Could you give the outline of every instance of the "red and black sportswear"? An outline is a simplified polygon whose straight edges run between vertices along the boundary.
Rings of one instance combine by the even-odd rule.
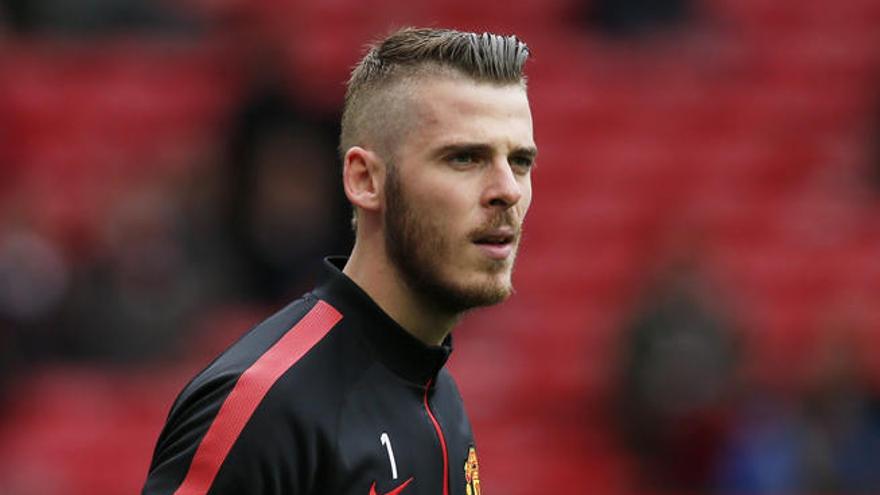
[[[143,495],[228,495],[232,494],[275,495],[466,495],[466,467],[473,444],[472,431],[455,383],[444,367],[451,350],[451,338],[439,346],[427,346],[399,326],[341,271],[345,258],[328,258],[323,283],[250,331],[193,379],[176,399],[157,443]]]

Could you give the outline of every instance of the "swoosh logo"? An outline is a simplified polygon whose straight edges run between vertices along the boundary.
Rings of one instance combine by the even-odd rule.
[[[412,477],[397,487],[390,491],[382,495],[398,495],[413,481]],[[376,492],[376,483],[374,482],[370,489],[369,495],[381,495]]]

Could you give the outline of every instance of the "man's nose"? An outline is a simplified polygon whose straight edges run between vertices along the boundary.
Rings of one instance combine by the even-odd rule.
[[[494,160],[489,170],[487,180],[487,185],[484,191],[483,205],[489,207],[500,207],[504,209],[510,208],[519,202],[522,196],[522,189],[513,170],[506,157]]]

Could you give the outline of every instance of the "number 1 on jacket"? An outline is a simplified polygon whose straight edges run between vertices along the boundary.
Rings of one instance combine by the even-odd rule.
[[[383,432],[380,437],[380,441],[382,445],[386,447],[387,453],[391,467],[392,473],[392,479],[396,480],[398,476],[397,468],[394,453],[391,444],[390,438],[387,432]]]

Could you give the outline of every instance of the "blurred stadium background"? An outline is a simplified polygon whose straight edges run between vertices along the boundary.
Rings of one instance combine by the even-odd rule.
[[[458,331],[452,365],[473,418],[487,493],[511,495],[542,493],[880,493],[880,202],[880,0],[540,0],[500,1],[296,0],[2,0],[0,15],[0,494],[136,494],[144,478],[155,439],[177,390],[222,348],[280,304],[309,288],[321,253],[346,253],[350,242],[334,147],[343,83],[366,42],[405,24],[517,33],[531,45],[530,92],[541,156],[534,176],[535,200],[516,277],[518,294],[506,305],[472,314]]]

